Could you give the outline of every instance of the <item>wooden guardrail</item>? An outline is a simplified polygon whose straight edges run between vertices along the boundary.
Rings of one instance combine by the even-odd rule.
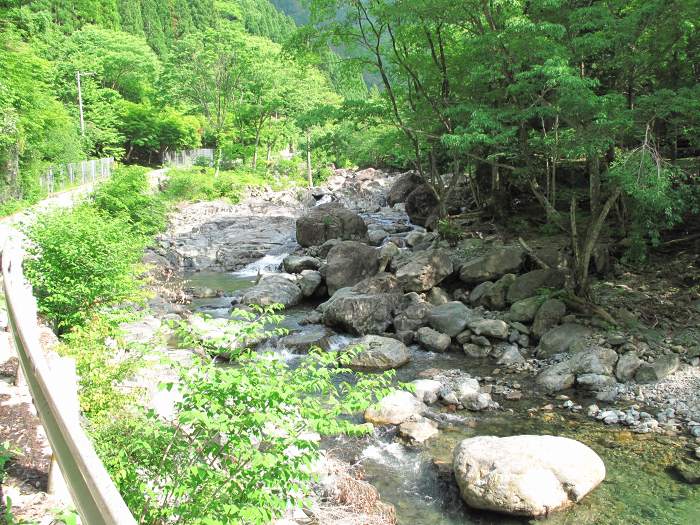
[[[133,517],[80,425],[75,388],[70,386],[72,381],[70,369],[58,360],[48,360],[40,344],[36,302],[22,272],[22,251],[18,244],[7,239],[4,247],[0,245],[0,259],[9,323],[24,377],[32,396],[40,419],[44,427],[55,458],[59,466],[71,496],[84,524],[91,525],[135,525],[137,521]]]

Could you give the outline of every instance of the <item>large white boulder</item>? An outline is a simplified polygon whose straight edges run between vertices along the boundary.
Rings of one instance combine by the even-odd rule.
[[[509,437],[481,436],[464,440],[455,448],[453,464],[456,478],[463,499],[471,507],[518,515],[537,517],[565,508],[580,500],[605,479],[606,471],[603,461],[592,449],[577,441],[568,438],[553,436],[521,435]]]
[[[366,410],[364,414],[365,421],[378,425],[387,425],[389,424],[398,425],[412,418],[415,418],[427,410],[426,405],[420,401],[410,392],[397,390],[382,399],[377,403]]]

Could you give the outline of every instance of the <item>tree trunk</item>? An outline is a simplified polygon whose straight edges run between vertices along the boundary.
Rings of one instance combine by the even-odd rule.
[[[220,167],[222,155],[221,148],[220,148],[217,143],[216,154],[215,168],[215,172],[214,176],[218,178],[220,171]]]
[[[310,132],[307,129],[306,134],[306,165],[308,186],[309,188],[313,187],[312,169],[311,160]]]
[[[595,153],[590,154],[588,159],[589,181],[590,213],[591,212],[592,219],[597,216],[600,208],[600,190],[601,186],[599,157],[596,151]]]
[[[500,184],[499,171],[499,167],[495,164],[491,164],[491,189],[493,194],[499,191]]]
[[[589,292],[589,269],[591,257],[594,249],[598,241],[601,231],[606,219],[616,201],[621,194],[621,188],[617,187],[613,192],[602,207],[597,215],[592,215],[591,220],[587,229],[585,238],[581,244],[578,238],[575,210],[576,208],[575,198],[572,196],[570,213],[571,227],[571,240],[574,257],[574,269],[573,267],[575,291],[580,297],[587,297]]]
[[[257,128],[256,131],[255,139],[254,152],[252,164],[252,169],[255,171],[257,167],[258,153],[259,144],[260,140],[260,128]]]

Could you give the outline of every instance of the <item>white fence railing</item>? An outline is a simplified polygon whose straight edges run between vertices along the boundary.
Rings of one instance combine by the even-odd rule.
[[[192,167],[197,161],[202,162],[202,158],[208,166],[213,166],[214,162],[214,149],[208,148],[201,148],[199,149],[176,151],[168,151],[163,154],[162,163],[164,166],[185,167]]]
[[[49,194],[56,193],[68,189],[90,183],[94,183],[110,176],[114,166],[114,158],[107,158],[87,160],[51,167],[47,171],[40,179],[41,188]]]
[[[22,373],[33,398],[36,408],[52,449],[53,456],[59,466],[71,497],[81,517],[82,523],[89,525],[135,525],[136,522],[80,425],[74,372],[71,374],[71,363],[61,358],[47,359],[40,344],[36,302],[22,272],[22,252],[17,244],[7,241],[0,254],[0,263],[2,270],[2,278],[11,332],[19,358]]]

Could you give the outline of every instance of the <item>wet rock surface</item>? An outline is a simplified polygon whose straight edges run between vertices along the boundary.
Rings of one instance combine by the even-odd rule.
[[[387,370],[397,368],[407,363],[410,359],[410,354],[408,348],[401,342],[395,339],[373,335],[369,335],[361,338],[350,346],[358,349],[359,351],[352,359],[349,366],[354,369],[361,370]]]

